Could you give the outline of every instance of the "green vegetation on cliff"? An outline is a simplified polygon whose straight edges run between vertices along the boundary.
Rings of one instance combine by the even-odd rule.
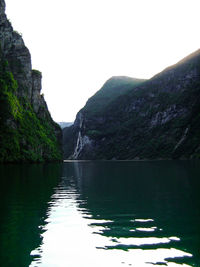
[[[37,162],[62,160],[62,149],[61,145],[62,139],[62,134],[61,129],[52,119],[41,91],[42,85],[42,75],[38,70],[32,70],[31,55],[23,40],[22,35],[12,29],[13,28],[5,13],[5,4],[4,0],[0,0],[0,86],[0,162]]]
[[[60,128],[49,118],[39,118],[37,114],[35,113],[29,100],[25,97],[17,98],[16,92],[18,88],[17,82],[14,78],[12,73],[9,69],[8,62],[1,56],[0,63],[0,162],[23,162],[28,161],[37,162],[57,160],[62,160],[60,145],[55,135],[55,128]]]

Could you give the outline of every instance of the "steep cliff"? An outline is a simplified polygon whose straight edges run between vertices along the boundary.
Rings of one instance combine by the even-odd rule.
[[[53,160],[60,160],[62,157],[61,143],[62,135],[60,127],[53,121],[50,115],[44,98],[41,94],[41,80],[42,76],[40,72],[32,69],[30,54],[20,34],[13,30],[12,26],[5,13],[5,4],[4,0],[0,0],[0,162],[36,161]]]
[[[103,125],[106,119],[104,111],[111,105],[121,96],[128,93],[135,87],[147,81],[143,79],[137,79],[124,76],[115,76],[106,81],[102,88],[93,96],[88,100],[84,108],[77,115],[74,125],[63,129],[63,142],[64,158],[78,158],[79,153],[81,152],[84,146],[84,150],[92,148],[90,145],[90,136],[98,136],[99,131],[95,128],[97,124]],[[90,124],[90,118],[92,119],[91,123],[94,124],[92,129],[88,129],[89,136],[85,135],[82,139],[81,131],[78,130],[82,128],[82,124],[85,116],[87,117]],[[96,153],[91,149],[90,153]],[[84,118],[82,115],[84,112]],[[116,118],[116,124],[118,119]]]
[[[101,108],[92,107],[89,99],[86,105],[77,115],[74,125],[68,128],[64,132],[64,153],[65,157],[77,159],[155,159],[188,158],[200,158],[200,49],[174,65],[166,69],[149,80],[132,88],[116,98],[111,102]],[[99,99],[96,94],[92,99],[95,104],[100,106]]]

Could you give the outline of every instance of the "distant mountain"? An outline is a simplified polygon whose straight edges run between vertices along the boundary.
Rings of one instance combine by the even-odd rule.
[[[149,80],[137,80],[125,77],[114,77],[107,81],[101,90],[88,100],[84,108],[79,111],[73,125],[63,131],[64,153],[65,158],[84,159],[165,159],[180,158],[185,159],[200,158],[200,49],[172,66],[166,69]]]
[[[12,26],[5,13],[5,4],[4,0],[0,0],[0,162],[36,162],[62,160],[62,149],[61,145],[62,139],[62,133],[60,127],[52,120],[46,103],[41,91],[41,84],[42,74],[38,71],[32,69],[30,52],[25,45],[21,35],[13,30]]]
[[[63,130],[65,127],[68,127],[74,124],[71,122],[58,122],[58,123]]]

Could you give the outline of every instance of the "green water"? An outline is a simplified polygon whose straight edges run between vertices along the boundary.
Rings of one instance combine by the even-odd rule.
[[[5,267],[9,266],[16,267],[30,266],[51,267],[81,267],[154,266],[200,266],[200,161],[154,161],[152,162],[67,162],[63,164],[23,165],[0,165],[0,191],[1,201],[0,232],[0,266]]]

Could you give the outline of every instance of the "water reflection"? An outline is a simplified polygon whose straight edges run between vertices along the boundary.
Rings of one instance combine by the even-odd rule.
[[[8,164],[10,165],[0,165],[0,196],[1,200],[0,211],[1,212],[0,219],[0,266],[7,267],[19,266],[20,267],[28,267],[32,260],[31,252],[34,248],[39,246],[42,241],[42,237],[40,235],[42,232],[40,225],[44,224],[44,219],[48,206],[47,202],[48,202],[53,192],[53,188],[58,182],[61,172],[60,164],[43,164],[36,165],[32,164],[14,165]]]
[[[32,251],[34,259],[30,266],[68,266],[72,267],[115,266],[185,266],[199,266],[200,231],[199,227],[200,217],[200,203],[198,195],[200,170],[198,164],[190,162],[89,162],[68,162],[63,165],[63,174],[60,183],[54,188],[54,192],[48,205],[46,224],[43,226],[42,243],[38,248]]]

